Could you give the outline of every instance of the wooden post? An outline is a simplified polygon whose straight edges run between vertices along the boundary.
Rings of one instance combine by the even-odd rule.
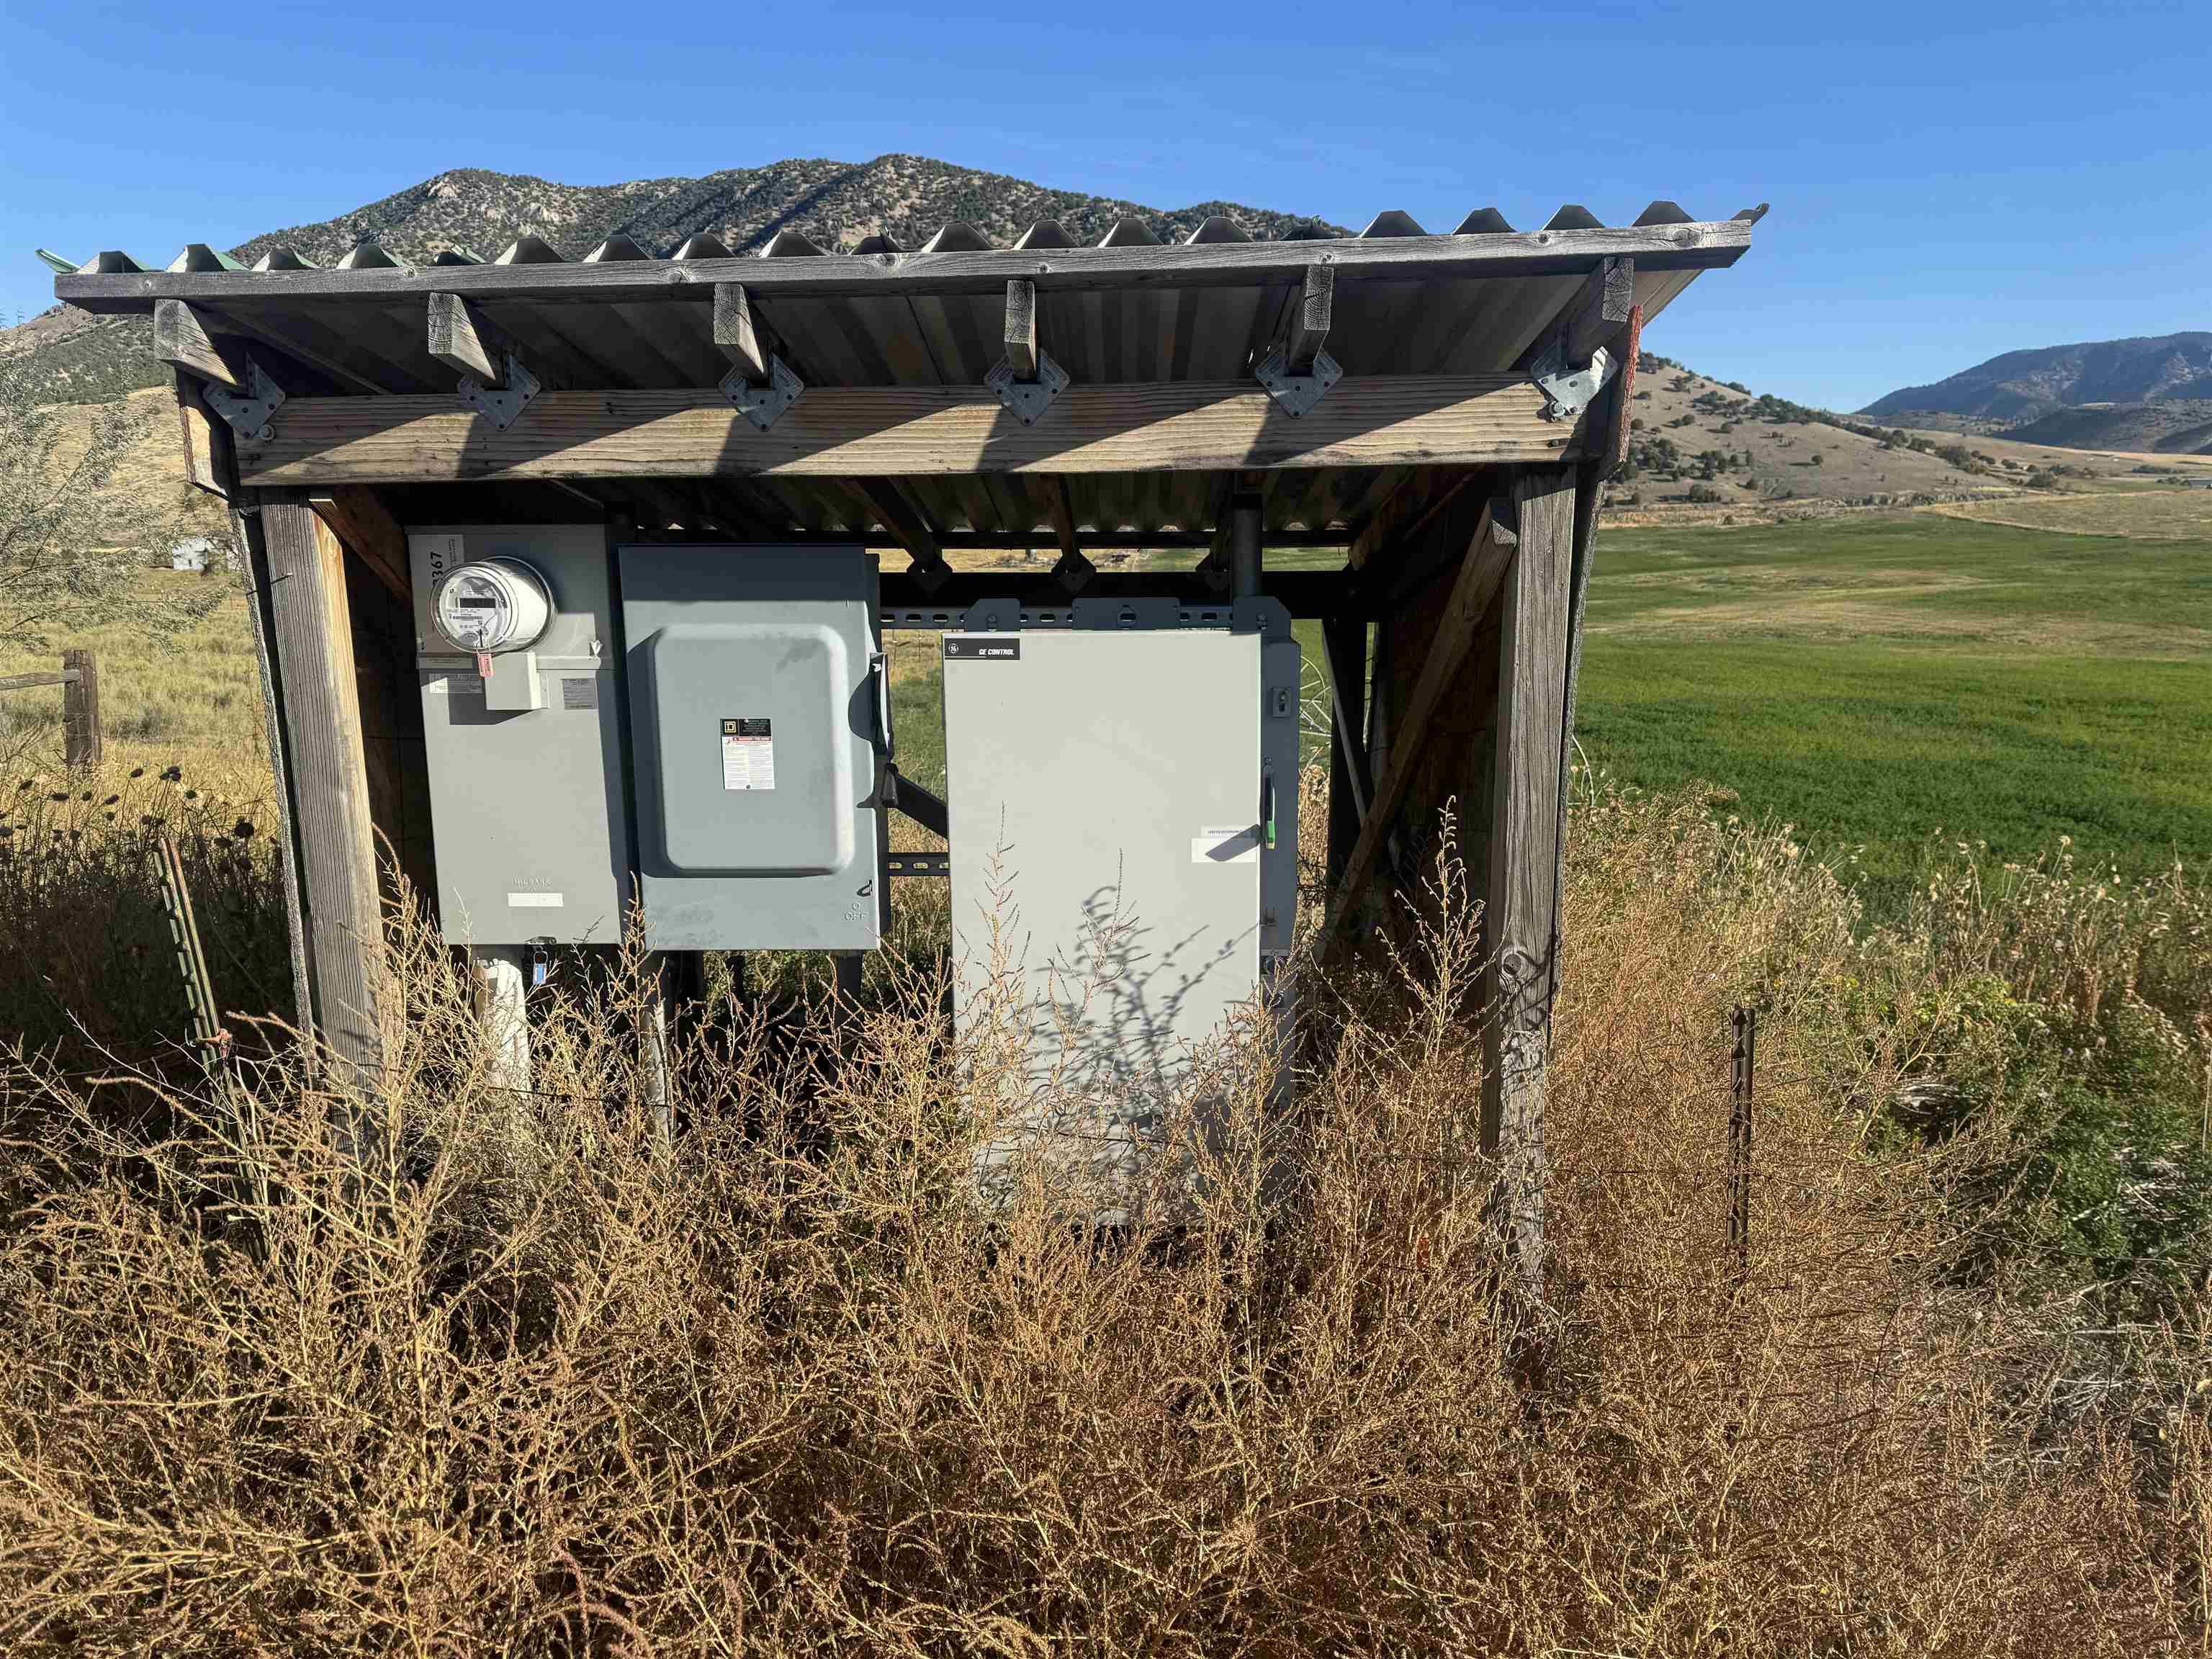
[[[1483,1148],[1503,1164],[1504,1218],[1523,1285],[1540,1291],[1543,1270],[1546,1074],[1557,956],[1557,858],[1576,489],[1572,472],[1547,471],[1523,474],[1514,482],[1519,542],[1500,590],[1497,716],[1486,915],[1492,1012],[1484,1027]]]
[[[62,653],[64,676],[75,675],[64,680],[64,714],[66,764],[73,768],[98,767],[103,754],[95,654],[88,649],[70,649]]]
[[[259,515],[265,549],[270,652],[283,698],[279,708],[296,830],[301,943],[313,1029],[352,1085],[374,1087],[384,1064],[375,988],[380,975],[381,934],[375,858],[343,548],[299,491],[264,492]]]

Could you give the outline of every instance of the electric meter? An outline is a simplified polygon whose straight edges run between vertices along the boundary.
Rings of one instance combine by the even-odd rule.
[[[511,557],[472,562],[453,569],[441,584],[434,597],[434,623],[440,633],[459,650],[476,654],[523,649],[533,644],[545,630],[553,611],[545,580],[526,563]]]

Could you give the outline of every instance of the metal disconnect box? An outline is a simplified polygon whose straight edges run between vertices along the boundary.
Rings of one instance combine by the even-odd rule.
[[[988,1008],[1012,1008],[1032,1074],[1091,1120],[1085,1133],[1127,1149],[1234,1012],[1252,1006],[1291,940],[1295,902],[1300,655],[1280,605],[1253,599],[1199,615],[1166,602],[1076,604],[1073,626],[992,629],[973,625],[1020,616],[1015,604],[975,605],[943,648],[957,1016],[969,1035]]]
[[[618,550],[635,769],[639,878],[648,943],[656,949],[872,949],[888,922],[881,780],[890,742],[887,667],[879,646],[877,561],[860,548],[641,544]]]
[[[441,928],[450,944],[613,944],[620,939],[629,863],[622,762],[623,740],[613,678],[613,623],[605,532],[600,525],[411,527],[409,535]],[[488,682],[477,658],[442,631],[436,606],[450,577],[466,568],[520,568],[542,585],[549,611],[530,648],[484,653],[493,672]]]

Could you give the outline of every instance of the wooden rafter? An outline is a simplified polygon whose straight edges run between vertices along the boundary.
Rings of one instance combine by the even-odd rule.
[[[154,315],[154,356],[177,369],[240,393],[251,391],[252,360],[244,343],[210,326],[213,319],[183,301],[164,300],[156,302]]]

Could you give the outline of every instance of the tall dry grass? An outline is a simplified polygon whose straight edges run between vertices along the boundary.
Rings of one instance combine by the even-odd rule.
[[[864,1017],[775,1032],[759,1007],[720,1009],[679,1054],[673,1150],[654,1134],[638,964],[554,988],[534,1007],[534,1095],[502,1091],[455,964],[417,932],[394,939],[392,971],[407,1001],[384,1095],[337,1103],[289,1063],[259,1069],[242,1098],[170,1091],[173,1137],[117,1131],[81,1083],[19,1071],[66,1133],[6,1144],[0,1258],[0,1644],[11,1653],[908,1653],[2136,1654],[2201,1650],[2208,1638],[2207,1397],[2189,1332],[2171,1325],[2155,1382],[2118,1409],[2067,1394],[2080,1354],[2045,1305],[1967,1273],[1955,1178],[1992,1151],[1976,1130],[1933,1143],[1869,1127],[1925,1056],[1858,1019],[1846,988],[1869,972],[1848,898],[1787,842],[1661,805],[1607,799],[1577,811],[1550,1123],[1552,1247],[1541,1306],[1522,1300],[1491,1215],[1494,1174],[1474,1147],[1480,1049],[1463,993],[1480,957],[1464,881],[1449,862],[1395,955],[1306,984],[1295,1112],[1265,1115],[1273,1054],[1223,1069],[1243,1091],[1212,1135],[1174,1140],[1176,1204],[1117,1230],[1079,1227],[1047,1168],[979,1205],[973,1158],[1022,1091],[1001,1048],[945,1042],[935,979],[901,967]],[[1767,999],[1748,1271],[1725,1245],[1726,1012],[1750,994]],[[334,1103],[382,1122],[379,1162],[348,1164],[329,1127]]]

